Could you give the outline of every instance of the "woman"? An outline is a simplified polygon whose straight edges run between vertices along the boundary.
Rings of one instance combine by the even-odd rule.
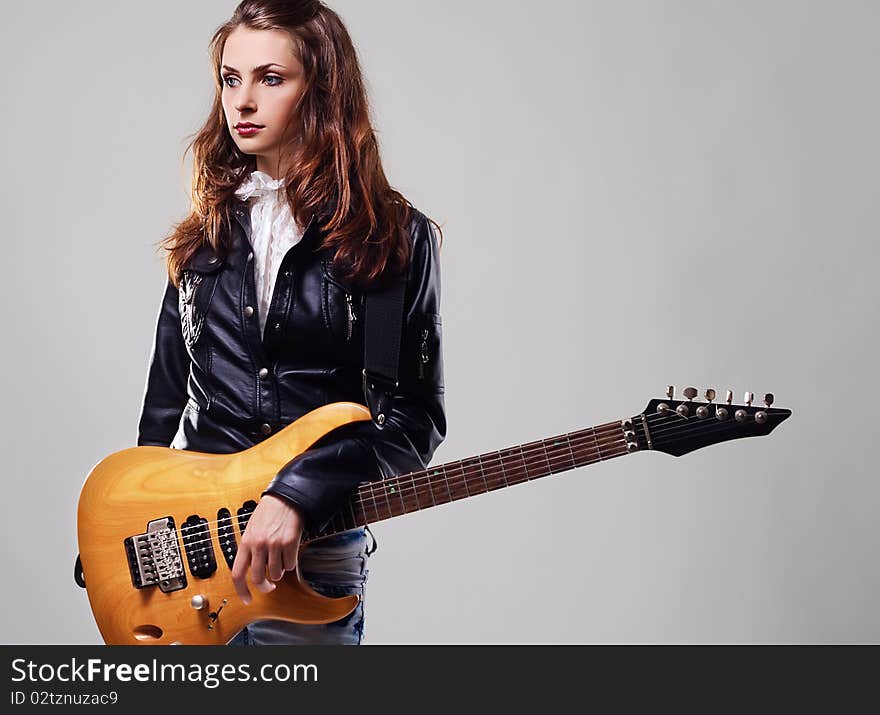
[[[402,276],[406,282],[397,389],[381,425],[369,421],[346,424],[285,465],[262,493],[238,546],[231,574],[243,603],[250,603],[251,587],[268,594],[285,572],[297,568],[314,589],[328,596],[357,593],[362,597],[357,609],[345,619],[324,626],[260,620],[241,631],[230,644],[360,643],[363,632],[363,601],[367,553],[363,526],[316,541],[297,555],[303,531],[318,534],[359,483],[424,468],[446,434],[441,345],[439,247],[431,222],[388,184],[383,171],[355,49],[341,19],[321,2],[306,0],[244,0],[212,39],[211,54],[217,92],[209,119],[193,140],[193,212],[166,239],[168,278],[160,310],[139,423],[138,445],[160,445],[202,452],[227,453],[245,450],[320,405],[338,401],[363,402],[364,295]]]

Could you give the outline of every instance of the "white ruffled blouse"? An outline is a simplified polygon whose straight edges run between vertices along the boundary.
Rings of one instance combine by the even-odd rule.
[[[284,256],[290,248],[301,240],[302,235],[292,215],[283,191],[284,179],[273,179],[263,171],[255,170],[241,184],[234,194],[239,198],[250,203],[251,241],[254,252],[253,262],[258,299],[258,316],[262,336],[279,267]]]

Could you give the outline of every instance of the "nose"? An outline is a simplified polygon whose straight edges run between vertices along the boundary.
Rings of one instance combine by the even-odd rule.
[[[254,99],[252,90],[249,85],[242,84],[236,96],[235,103],[235,108],[239,113],[243,113],[247,111],[253,112],[256,108],[256,104]]]

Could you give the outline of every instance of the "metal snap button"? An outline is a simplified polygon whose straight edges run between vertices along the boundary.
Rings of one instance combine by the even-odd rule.
[[[244,313],[246,317],[250,317],[254,314],[254,310],[252,306],[245,306],[244,311]]]
[[[269,371],[268,369],[264,367],[259,371],[259,375],[261,378],[265,378],[269,375]]]
[[[267,423],[265,423],[261,425],[261,432],[266,435],[269,435],[272,431],[272,426]]]

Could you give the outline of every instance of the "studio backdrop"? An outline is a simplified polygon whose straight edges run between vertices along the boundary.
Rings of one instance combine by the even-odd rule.
[[[737,2],[665,1],[423,2],[338,0],[330,5],[341,14],[358,48],[389,182],[443,227],[441,305],[448,435],[433,459],[435,465],[638,415],[671,384],[679,400],[688,386],[741,404],[748,390],[759,407],[766,392],[793,415],[768,436],[728,441],[679,457],[646,450],[378,523],[366,594],[365,643],[878,642],[880,633],[876,465],[877,282],[880,7],[877,3],[781,0]],[[84,591],[73,582],[77,500],[88,470],[110,453],[133,446],[165,269],[156,245],[187,212],[189,172],[182,151],[207,114],[213,91],[207,48],[212,33],[233,12],[235,1],[4,1],[2,174],[4,347],[2,361],[4,484],[2,569],[5,587],[0,639],[8,643],[101,643]]]

